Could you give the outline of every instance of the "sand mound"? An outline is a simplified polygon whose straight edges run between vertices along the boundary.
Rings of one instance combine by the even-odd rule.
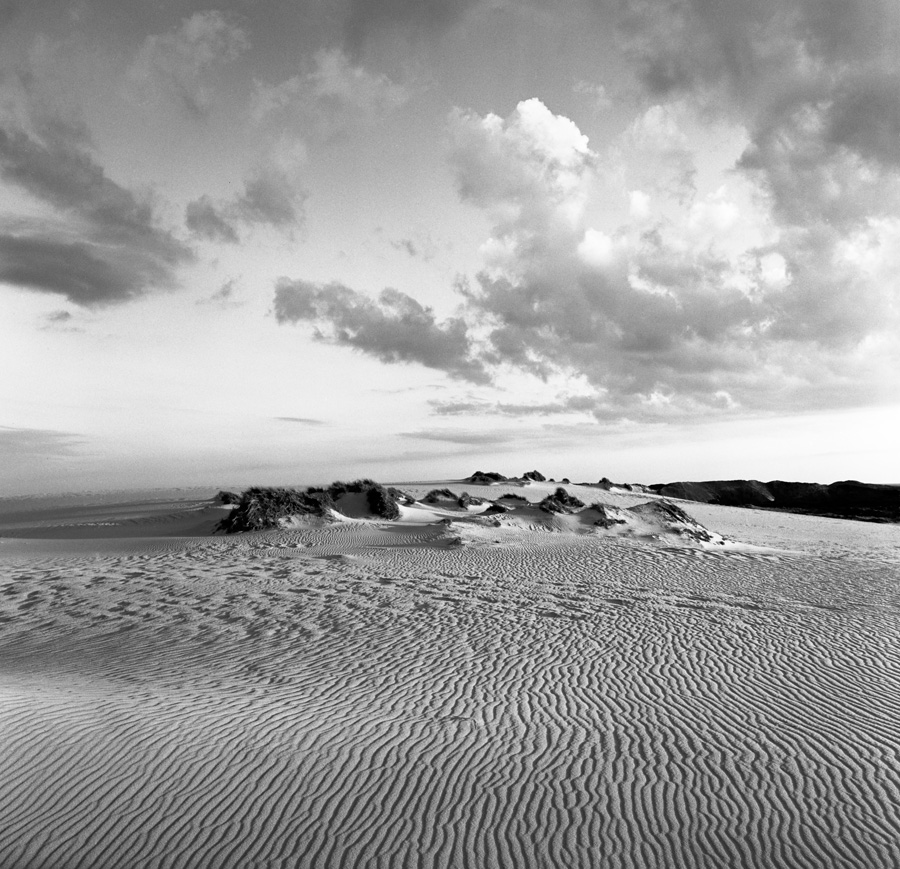
[[[491,527],[517,528],[530,532],[544,530],[577,534],[591,533],[596,536],[630,537],[669,544],[702,546],[735,544],[720,534],[709,530],[679,507],[665,500],[656,499],[626,506],[597,501],[586,507],[584,502],[560,486],[537,503],[516,494],[507,494],[494,501],[472,521],[478,524],[488,523]]]
[[[569,514],[546,514],[535,503],[495,518],[514,523],[495,528],[476,516],[424,521],[428,504],[402,505],[399,522],[330,521],[289,530],[157,542],[139,537],[130,548],[60,552],[55,541],[0,539],[0,867],[21,867],[392,867],[780,867],[893,869],[900,864],[900,648],[900,594],[895,527],[864,525],[865,538],[847,536],[839,521],[766,513],[699,504],[705,524],[756,544],[795,542],[795,551],[664,544],[636,533],[616,535],[589,523],[603,515],[618,527],[698,531],[690,517],[671,505],[609,494],[610,502]],[[573,533],[527,532],[522,520],[556,523]],[[476,545],[454,545],[459,528],[480,536]],[[597,489],[572,487],[582,501]],[[432,485],[409,489],[421,500]]]

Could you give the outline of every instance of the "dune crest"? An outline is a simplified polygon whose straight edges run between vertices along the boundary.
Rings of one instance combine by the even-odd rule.
[[[351,483],[333,483],[329,488],[311,488],[306,490],[253,488],[247,490],[237,499],[234,511],[220,522],[219,529],[231,533],[289,527],[298,528],[309,518],[325,522],[346,519],[407,524],[451,523],[469,530],[469,538],[478,537],[477,529],[505,527],[530,532],[540,530],[613,536],[629,536],[652,540],[676,541],[686,545],[725,545],[725,538],[707,529],[676,505],[664,500],[643,501],[628,507],[596,501],[589,505],[563,487],[557,486],[536,501],[509,491],[495,500],[444,487],[430,489],[425,495],[415,496],[367,479]],[[491,479],[490,487],[502,481]]]

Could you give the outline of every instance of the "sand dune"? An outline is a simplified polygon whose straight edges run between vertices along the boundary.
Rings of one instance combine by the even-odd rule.
[[[133,538],[51,540],[53,521],[78,526],[72,516],[22,524],[0,515],[0,867],[723,867],[894,867],[900,864],[900,538],[898,528],[704,505],[689,512],[728,546],[650,527],[652,533],[590,534],[576,516],[478,518],[478,511],[417,503],[394,524],[365,521],[360,503],[347,501],[348,516],[264,533],[215,537],[145,534],[152,526],[176,529],[178,509],[137,518]],[[554,487],[532,483],[508,488],[536,503]],[[622,512],[647,498],[603,492],[603,500]],[[506,490],[468,485],[449,488],[495,499]],[[585,504],[600,498],[594,489],[571,486]],[[421,499],[434,484],[401,487]],[[46,540],[14,534],[40,526]]]

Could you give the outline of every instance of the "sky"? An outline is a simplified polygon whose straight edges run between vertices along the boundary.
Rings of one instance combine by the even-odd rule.
[[[899,482],[900,366],[900,5],[894,0],[271,0],[199,4],[185,0],[0,0],[0,495],[143,487],[311,483],[363,475],[388,481],[461,477],[478,470],[638,482],[733,478]]]

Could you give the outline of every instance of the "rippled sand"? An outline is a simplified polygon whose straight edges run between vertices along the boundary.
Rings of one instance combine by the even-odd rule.
[[[900,528],[699,505],[682,505],[710,529],[755,547],[703,547],[503,526],[471,532],[447,525],[382,526],[359,522],[225,538],[117,534],[104,539],[0,539],[0,867],[23,867],[633,867],[897,867],[900,861]]]

